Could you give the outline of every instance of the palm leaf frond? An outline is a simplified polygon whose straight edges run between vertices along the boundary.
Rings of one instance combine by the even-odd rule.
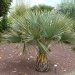
[[[10,34],[6,34],[1,37],[5,40],[3,41],[7,41],[13,43],[21,42],[22,38],[21,37],[18,33],[8,33]]]
[[[39,49],[46,51],[44,50],[48,51],[47,47],[48,45],[46,44],[47,40],[52,41],[50,40],[56,39],[58,38],[59,40],[59,36],[61,39],[62,34],[66,32],[71,32],[73,23],[73,21],[60,13],[59,13],[55,11],[50,11],[52,12],[42,12],[42,14],[38,13],[34,14],[36,13],[30,12],[29,13],[26,17],[25,15],[23,16],[19,16],[19,18],[13,20],[13,22],[11,26],[11,28],[14,32],[18,34],[17,37],[18,39],[19,37],[19,41],[20,43],[21,39],[26,43],[29,43],[34,41],[37,45],[37,39],[38,41],[38,45],[39,43],[38,48],[41,48]],[[11,40],[14,39],[10,37],[9,39],[11,38]],[[17,40],[16,38],[15,40]]]
[[[65,43],[75,44],[75,32],[71,32],[73,33],[63,33],[60,41],[63,41]]]

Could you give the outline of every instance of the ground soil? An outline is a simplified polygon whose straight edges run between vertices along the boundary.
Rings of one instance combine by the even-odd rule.
[[[69,45],[67,45],[59,43],[52,43],[49,47],[51,48],[51,52],[48,52],[48,57],[49,63],[48,61],[50,68],[49,72],[43,72],[45,73],[41,72],[42,73],[35,71],[35,67],[36,59],[37,51],[35,47],[37,46],[34,45],[28,45],[26,49],[26,53],[25,51],[24,55],[22,55],[23,44],[0,44],[0,75],[63,75],[67,73],[69,73],[73,71],[75,71],[75,51],[74,53],[71,49],[71,46]],[[55,69],[54,65],[58,65],[57,66]]]

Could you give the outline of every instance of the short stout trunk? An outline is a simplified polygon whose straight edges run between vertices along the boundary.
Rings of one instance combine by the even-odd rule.
[[[49,67],[47,59],[47,53],[45,52],[39,52],[37,58],[36,66],[36,70],[41,72],[45,72],[49,70]]]

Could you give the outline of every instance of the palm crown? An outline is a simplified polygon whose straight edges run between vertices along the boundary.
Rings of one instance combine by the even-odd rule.
[[[72,27],[72,22],[74,22],[70,19],[69,19],[65,16],[60,13],[56,12],[57,11],[54,11],[50,12],[42,12],[42,14],[38,13],[37,12],[35,16],[35,13],[31,13],[33,12],[27,14],[27,16],[19,16],[19,18],[15,18],[15,19],[12,24],[11,27],[12,29],[10,34],[4,36],[9,39],[6,39],[11,42],[18,42],[22,41],[26,43],[30,42],[34,42],[33,41],[39,46],[41,46],[42,50],[47,50],[45,46],[48,46],[48,42],[49,42],[54,39],[60,40],[61,39],[61,35],[65,32],[68,32],[66,31],[70,32]]]
[[[1,37],[4,37],[4,41],[5,40],[9,42],[23,42],[24,44],[23,52],[24,52],[26,47],[25,48],[25,44],[30,43],[28,44],[35,43],[37,45],[38,49],[38,53],[37,60],[36,69],[39,71],[46,71],[48,70],[47,55],[47,51],[49,51],[48,45],[52,40],[63,41],[65,41],[63,40],[69,41],[69,40],[74,38],[74,36],[73,35],[75,34],[72,34],[72,37],[69,38],[69,37],[68,38],[66,34],[68,33],[68,35],[69,36],[69,34],[73,33],[72,32],[73,21],[60,13],[54,10],[50,12],[45,11],[43,12],[42,10],[40,14],[40,12],[36,12],[36,15],[35,12],[32,12],[28,9],[25,14],[23,11],[23,15],[21,15],[22,11],[21,13],[17,13],[18,11],[17,12],[13,14],[14,15],[10,17],[11,21],[11,25],[9,26],[11,26],[10,33],[4,35]],[[64,37],[65,35],[65,39]]]

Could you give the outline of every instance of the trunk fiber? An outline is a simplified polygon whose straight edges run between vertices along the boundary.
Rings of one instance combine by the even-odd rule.
[[[39,52],[37,57],[36,68],[37,71],[44,72],[48,71],[49,69],[47,58],[47,53],[45,52],[43,53],[42,51],[41,53]]]

